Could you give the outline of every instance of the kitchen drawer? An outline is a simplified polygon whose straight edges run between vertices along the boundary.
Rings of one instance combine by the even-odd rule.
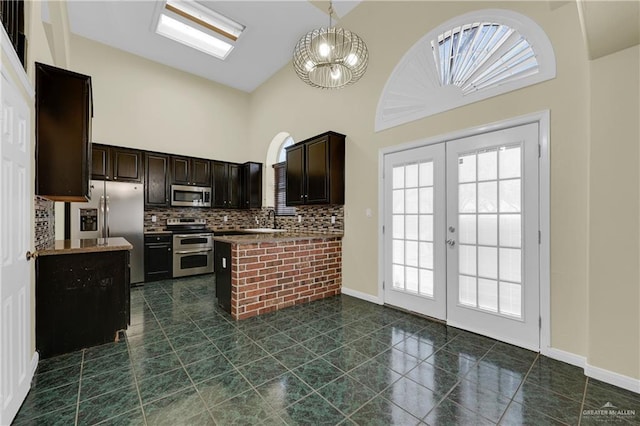
[[[172,234],[147,234],[144,236],[144,240],[145,244],[160,243],[172,243]]]

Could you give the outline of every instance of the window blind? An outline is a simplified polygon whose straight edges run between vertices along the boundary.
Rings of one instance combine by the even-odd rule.
[[[296,214],[295,207],[290,207],[286,206],[286,163],[282,162],[273,165],[275,178],[274,192],[275,198],[274,202],[275,208],[275,214],[278,216],[292,216]]]

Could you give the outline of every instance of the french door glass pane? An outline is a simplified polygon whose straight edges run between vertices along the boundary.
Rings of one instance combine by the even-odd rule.
[[[424,162],[405,164],[393,167],[393,215],[391,235],[392,235],[393,289],[430,297],[434,295],[433,271],[434,263],[433,243],[434,223],[433,160]]]
[[[520,145],[501,147],[463,154],[458,157],[458,252],[459,288],[458,303],[502,315],[520,318],[522,313],[522,177],[522,150]]]

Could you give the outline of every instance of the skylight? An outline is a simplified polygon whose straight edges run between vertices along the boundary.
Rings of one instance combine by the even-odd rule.
[[[464,95],[505,82],[532,75],[538,72],[538,62],[531,46],[524,37],[512,28],[506,25],[491,23],[472,23],[452,29],[441,34],[431,42],[435,63],[439,73],[440,85],[453,85],[459,87]]]
[[[168,0],[165,4],[164,9],[159,18],[156,30],[158,34],[220,59],[224,60],[233,48],[232,44],[217,37],[213,34],[224,36],[234,43],[244,30],[244,26],[232,20],[193,1]]]

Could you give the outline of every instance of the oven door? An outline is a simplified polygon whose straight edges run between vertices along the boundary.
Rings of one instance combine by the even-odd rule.
[[[212,234],[175,234],[173,237],[173,277],[180,277],[198,274],[213,273],[213,247]]]
[[[173,255],[173,277],[180,277],[198,274],[210,273],[213,272],[213,248],[200,248],[202,249],[182,250],[174,250]]]

